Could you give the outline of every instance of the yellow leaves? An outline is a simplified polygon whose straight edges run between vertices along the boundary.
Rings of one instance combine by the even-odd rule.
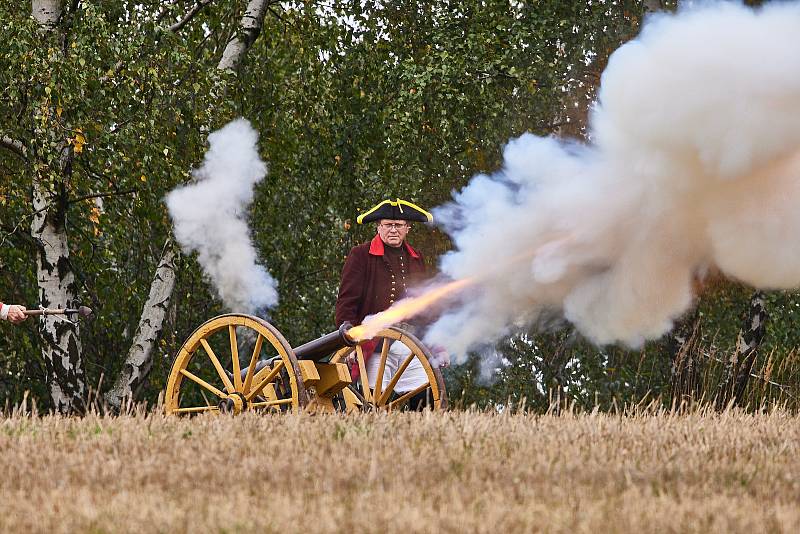
[[[91,208],[90,212],[89,219],[93,224],[98,225],[99,225],[100,208],[96,206],[95,206]]]
[[[83,147],[86,143],[86,139],[82,131],[83,130],[79,128],[74,131],[76,132],[74,137],[68,139],[69,143],[73,145],[74,153],[79,155],[82,151]]]
[[[141,181],[145,183],[147,182],[147,179],[145,175],[143,173],[140,177],[140,181]]]
[[[90,212],[88,218],[91,223],[92,221],[93,227],[94,235],[97,236],[101,233],[99,228],[100,224],[100,216],[102,212],[101,208],[97,203],[91,207]]]

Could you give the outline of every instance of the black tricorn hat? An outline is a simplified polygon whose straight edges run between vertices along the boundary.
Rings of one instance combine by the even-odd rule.
[[[423,222],[430,222],[434,219],[432,215],[418,206],[410,202],[398,198],[394,201],[386,199],[366,212],[357,217],[358,224],[386,219],[391,220],[401,220]]]

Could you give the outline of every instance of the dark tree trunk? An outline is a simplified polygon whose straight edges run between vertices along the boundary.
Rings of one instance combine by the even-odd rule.
[[[723,409],[729,405],[739,406],[743,404],[745,390],[752,372],[758,350],[765,335],[767,315],[765,301],[765,294],[761,291],[755,291],[751,297],[748,312],[744,320],[738,336],[736,349],[727,362],[723,380],[720,385],[716,403],[717,409]]]

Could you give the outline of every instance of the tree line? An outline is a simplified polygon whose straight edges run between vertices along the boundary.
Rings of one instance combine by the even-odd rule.
[[[32,305],[91,306],[96,313],[93,321],[71,324],[52,317],[0,329],[0,396],[13,405],[29,392],[47,408],[64,413],[80,412],[93,389],[113,408],[127,398],[154,401],[163,387],[174,354],[194,327],[224,310],[192,257],[180,254],[173,241],[163,198],[171,189],[190,180],[205,151],[207,134],[236,117],[246,117],[260,133],[260,152],[270,171],[258,190],[249,223],[261,259],[279,283],[280,303],[267,317],[295,344],[331,331],[339,271],[349,248],[369,237],[367,229],[355,225],[355,216],[382,198],[399,196],[429,207],[443,203],[476,173],[497,170],[502,144],[523,132],[584,138],[587,113],[609,54],[636,34],[647,12],[675,8],[674,3],[626,0],[614,2],[407,0],[382,4],[348,0],[291,2],[190,0],[154,1],[13,0],[0,6],[3,45],[0,67],[0,299]],[[545,409],[555,401],[607,406],[651,398],[749,404],[792,402],[797,389],[795,320],[798,298],[796,293],[756,294],[730,281],[711,278],[696,305],[671,335],[638,351],[589,345],[562,323],[516,334],[447,375],[453,400],[462,404],[505,405],[508,401]],[[446,236],[434,228],[415,229],[415,243],[432,261],[451,246]]]

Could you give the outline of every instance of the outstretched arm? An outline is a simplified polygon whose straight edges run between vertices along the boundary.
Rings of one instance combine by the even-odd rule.
[[[25,313],[26,307],[19,305],[11,305],[0,303],[0,319],[7,320],[15,324],[22,323],[27,317]]]

